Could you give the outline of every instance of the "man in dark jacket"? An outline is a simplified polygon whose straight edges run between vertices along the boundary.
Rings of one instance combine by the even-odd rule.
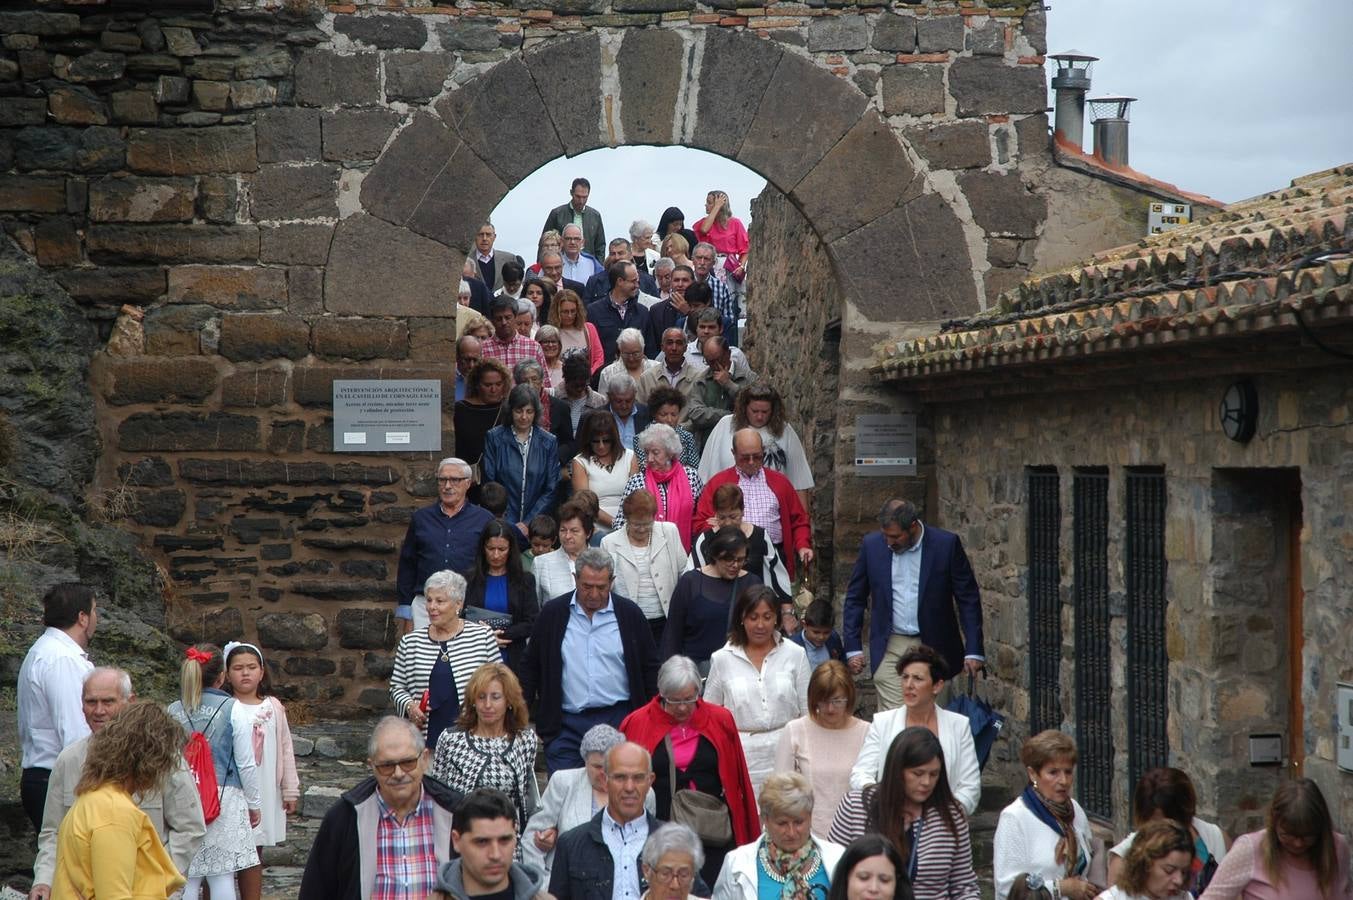
[[[605,230],[601,215],[596,209],[588,205],[590,194],[590,182],[585,178],[580,177],[573,180],[570,190],[570,201],[551,210],[542,228],[542,233],[552,230],[562,233],[565,227],[571,224],[577,224],[583,232],[584,240],[582,248],[596,258],[601,259],[605,254]]]
[[[615,567],[610,553],[599,548],[587,548],[575,560],[576,590],[544,603],[536,620],[519,674],[527,704],[539,702],[535,718],[537,732],[546,743],[546,759],[549,770],[580,767],[579,744],[585,731],[600,723],[617,727],[627,714],[645,704],[656,692],[657,652],[645,614],[634,602],[611,592]]]
[[[645,810],[644,802],[654,780],[650,755],[641,745],[628,742],[615,746],[606,754],[604,764],[607,781],[608,804],[590,820],[563,833],[557,840],[549,890],[555,900],[613,900],[617,898],[638,898],[645,892],[639,859],[645,841],[662,823]],[[623,846],[623,855],[617,859],[611,846]]]
[[[406,719],[387,715],[377,725],[370,740],[368,762],[373,774],[348,791],[326,813],[309,854],[299,893],[300,900],[365,900],[388,879],[407,880],[408,896],[424,897],[436,888],[438,869],[452,858],[453,811],[463,795],[424,774],[431,758],[419,729]],[[424,835],[427,839],[404,846],[397,859],[390,851],[382,852],[378,838],[382,832],[396,829],[407,835]]]
[[[645,356],[651,358],[658,353],[657,338],[650,333],[648,310],[638,301],[639,278],[637,270],[632,262],[617,262],[607,272],[612,287],[605,297],[587,306],[587,320],[595,327],[602,344],[606,365],[614,362],[618,354],[617,339],[621,331],[627,328],[636,328],[645,338]]]

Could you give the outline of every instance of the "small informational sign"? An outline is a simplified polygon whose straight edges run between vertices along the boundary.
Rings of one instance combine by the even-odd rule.
[[[334,452],[441,451],[441,383],[437,380],[374,380],[337,380],[333,382]]]
[[[1280,733],[1249,734],[1249,749],[1250,765],[1254,767],[1267,767],[1282,766],[1284,757],[1284,736]]]
[[[1148,219],[1148,234],[1159,234],[1191,221],[1191,206],[1187,204],[1181,204],[1158,202],[1151,202],[1149,206]]]
[[[899,414],[868,414],[857,416],[855,422],[856,441],[855,452],[856,475],[868,477],[916,475],[917,440],[916,435],[916,415],[912,413]]]

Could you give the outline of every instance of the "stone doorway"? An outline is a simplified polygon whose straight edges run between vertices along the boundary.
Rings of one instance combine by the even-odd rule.
[[[601,147],[633,144],[690,146],[726,157],[753,169],[792,201],[826,247],[842,285],[868,318],[880,321],[941,319],[979,309],[979,287],[963,227],[953,208],[914,167],[902,140],[855,85],[770,41],[716,27],[676,30],[640,30],[557,39],[498,63],[437,102],[412,112],[352,193],[355,209],[339,223],[326,260],[325,308],[340,315],[435,315],[454,301],[454,278],[477,226],[517,183],[548,160]],[[391,286],[373,294],[370,284]]]
[[[1230,798],[1239,821],[1224,823],[1234,833],[1262,826],[1262,812],[1280,779],[1300,774],[1305,752],[1302,697],[1304,636],[1300,541],[1302,522],[1301,477],[1299,469],[1268,469],[1215,469],[1212,480],[1212,552],[1210,562],[1212,605],[1225,615],[1229,637],[1217,645],[1216,707],[1218,728],[1233,741],[1232,764],[1218,774],[1217,796]],[[1247,734],[1282,734],[1283,760],[1279,767],[1252,769],[1247,756]]]

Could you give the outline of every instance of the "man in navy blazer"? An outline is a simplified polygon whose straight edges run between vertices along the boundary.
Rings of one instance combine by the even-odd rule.
[[[539,701],[534,720],[538,734],[545,742],[548,771],[582,767],[579,745],[586,730],[603,722],[617,728],[628,713],[646,704],[657,692],[657,651],[647,619],[637,604],[611,592],[615,565],[609,552],[598,548],[587,548],[575,559],[576,591],[551,599],[540,609],[518,672],[527,704]]]
[[[922,523],[914,504],[893,498],[885,503],[879,515],[880,531],[866,535],[847,588],[843,613],[843,636],[850,669],[855,674],[863,669],[862,627],[866,605],[870,610],[869,655],[881,710],[901,706],[901,680],[895,669],[896,661],[909,647],[924,643],[938,651],[949,663],[948,681],[963,670],[976,674],[985,663],[980,595],[971,566],[957,534]]]

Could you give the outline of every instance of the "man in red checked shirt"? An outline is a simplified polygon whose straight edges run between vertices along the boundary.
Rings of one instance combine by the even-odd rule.
[[[542,349],[534,339],[519,334],[516,328],[516,301],[508,297],[496,297],[490,305],[490,318],[495,334],[481,342],[482,357],[499,360],[511,371],[519,361],[530,359],[538,361],[544,373],[544,384],[547,388],[552,386],[549,379],[548,370]]]

